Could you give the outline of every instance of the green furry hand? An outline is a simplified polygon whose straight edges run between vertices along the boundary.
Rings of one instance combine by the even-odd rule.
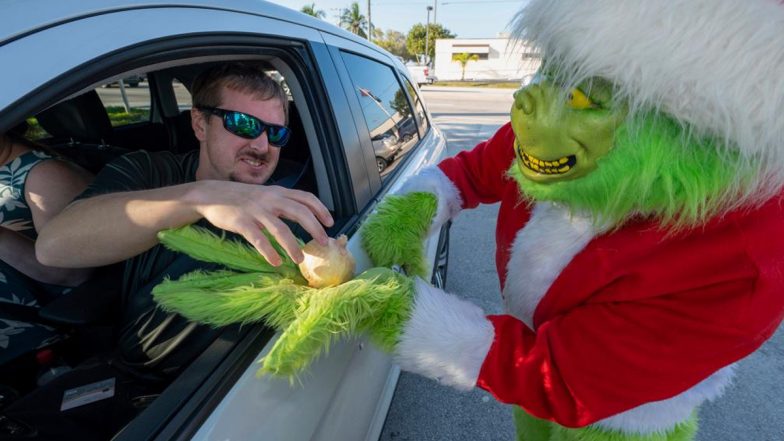
[[[294,263],[287,259],[278,267],[272,267],[245,243],[229,240],[197,227],[190,226],[158,233],[161,242],[171,249],[186,253],[200,260],[222,264],[229,269],[214,272],[194,271],[175,281],[167,279],[152,290],[153,298],[164,310],[176,312],[191,320],[215,326],[224,326],[228,324],[262,322],[283,332],[263,361],[260,373],[293,377],[306,368],[321,353],[327,351],[333,341],[342,337],[369,332],[372,340],[384,350],[393,350],[410,312],[415,287],[412,280],[387,268],[373,268],[338,286],[318,289],[307,286]]]
[[[437,200],[435,194],[422,192],[415,192],[399,196],[395,195],[385,197],[360,231],[363,246],[374,264],[378,266],[389,267],[396,265],[401,265],[409,275],[416,275],[427,278],[427,266],[424,255],[424,242],[437,208]]]
[[[317,356],[328,350],[332,342],[342,337],[368,333],[374,343],[384,350],[391,351],[395,348],[404,325],[408,321],[414,292],[413,280],[386,268],[371,268],[352,280],[336,287],[312,290],[301,298],[295,314],[295,318],[286,328],[267,356],[262,361],[262,367],[259,372],[291,377],[308,367]]]
[[[263,321],[283,333],[263,361],[259,372],[292,378],[308,367],[317,356],[328,350],[332,342],[342,337],[369,332],[374,343],[389,352],[394,349],[404,324],[408,320],[414,289],[412,280],[386,268],[371,268],[352,280],[338,286],[319,289],[297,284],[293,280],[277,275],[220,271],[211,273],[199,272],[191,273],[176,281],[165,281],[153,290],[153,297],[163,309],[177,312],[192,320],[216,326]]]

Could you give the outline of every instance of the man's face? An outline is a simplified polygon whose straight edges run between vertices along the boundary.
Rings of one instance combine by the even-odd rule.
[[[579,178],[593,171],[597,166],[597,161],[612,149],[614,133],[626,116],[625,109],[614,108],[612,100],[612,85],[600,79],[595,79],[566,92],[565,102],[564,91],[557,85],[546,79],[517,91],[511,113],[512,124],[515,134],[515,151],[517,163],[524,177],[534,182],[545,183],[557,182]]]
[[[200,143],[200,158],[196,178],[203,179],[228,180],[252,184],[263,184],[271,177],[279,160],[280,148],[270,145],[266,131],[255,139],[248,139],[232,134],[224,128],[223,118],[194,108],[191,112],[193,130]],[[278,99],[259,100],[249,94],[224,87],[221,93],[221,101],[218,107],[222,109],[241,112],[254,116],[265,122],[285,126],[285,116],[282,104]]]

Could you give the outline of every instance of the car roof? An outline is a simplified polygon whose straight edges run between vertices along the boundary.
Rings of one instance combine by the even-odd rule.
[[[0,15],[0,46],[16,39],[56,25],[89,17],[123,10],[168,7],[211,9],[258,15],[286,21],[306,26],[353,40],[369,47],[376,48],[364,39],[334,25],[283,6],[260,0],[176,0],[160,1],[138,0],[87,0],[73,1],[51,0],[5,0]]]

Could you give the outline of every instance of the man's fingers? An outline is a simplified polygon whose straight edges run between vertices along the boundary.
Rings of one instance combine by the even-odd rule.
[[[241,234],[270,264],[277,267],[282,263],[282,260],[275,249],[265,235],[264,235],[259,226],[254,223],[237,230],[237,233]]]
[[[334,220],[331,214],[327,208],[316,196],[311,193],[298,190],[288,190],[287,196],[305,206],[310,212],[314,214],[320,223],[328,227],[334,225]],[[318,235],[308,230],[315,239]],[[317,225],[319,230],[323,231],[323,226]],[[326,241],[326,234],[323,235]]]
[[[328,237],[323,225],[332,226],[334,221],[329,211],[315,195],[307,192],[275,186],[249,186],[239,183],[224,183],[229,187],[223,191],[214,193],[214,197],[221,201],[208,203],[199,209],[201,214],[217,227],[239,233],[272,265],[277,266],[282,263],[281,257],[261,230],[266,229],[275,239],[294,262],[300,263],[304,258],[297,240],[282,218],[296,222],[316,240],[323,245],[327,245]]]
[[[263,219],[260,219],[261,225],[264,228],[271,234],[294,262],[299,264],[304,258],[299,243],[287,225],[278,218],[273,216],[270,216]]]
[[[308,192],[297,190],[291,190],[291,198],[296,200],[305,205],[314,213],[321,223],[329,227],[333,225],[334,221],[331,214],[325,205],[313,194]]]

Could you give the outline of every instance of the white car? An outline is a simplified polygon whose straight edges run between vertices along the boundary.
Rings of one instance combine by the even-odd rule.
[[[425,84],[433,84],[437,82],[437,78],[432,72],[431,68],[426,65],[410,64],[406,64],[406,68],[407,68],[413,81],[416,82],[419,87]]]
[[[190,127],[189,83],[204,67],[229,60],[251,60],[261,63],[290,93],[292,139],[284,150],[275,183],[312,191],[329,207],[336,222],[329,235],[347,234],[360,272],[371,264],[359,245],[358,229],[381,198],[423,167],[437,163],[446,153],[446,138],[432,123],[406,67],[397,58],[360,38],[319,20],[274,4],[252,0],[82,0],[5,0],[0,7],[0,85],[0,133],[28,120],[35,139],[96,173],[118,155],[140,149],[185,152],[198,147]],[[390,357],[363,339],[341,341],[315,363],[297,385],[271,377],[256,378],[257,362],[275,339],[275,333],[262,324],[226,327],[215,331],[205,350],[198,348],[191,363],[172,379],[125,363],[117,332],[124,324],[125,297],[114,268],[105,268],[91,281],[41,308],[0,306],[0,315],[15,315],[52,326],[61,338],[0,366],[0,438],[13,435],[30,439],[201,440],[376,440],[381,431],[399,374]],[[399,154],[380,174],[371,134],[373,128],[410,125],[412,116],[416,122],[412,146]],[[427,243],[426,252],[433,265],[433,283],[444,285],[449,238],[447,228]],[[83,423],[101,412],[108,400],[124,400],[133,409],[129,414],[107,416],[104,422],[113,430],[99,433]],[[157,382],[160,393],[116,396],[111,382],[129,382],[130,391]],[[63,363],[54,379],[44,384],[42,350]],[[147,80],[137,88],[102,88],[123,78],[142,76]],[[10,335],[14,329],[4,328],[0,319],[0,333]]]

